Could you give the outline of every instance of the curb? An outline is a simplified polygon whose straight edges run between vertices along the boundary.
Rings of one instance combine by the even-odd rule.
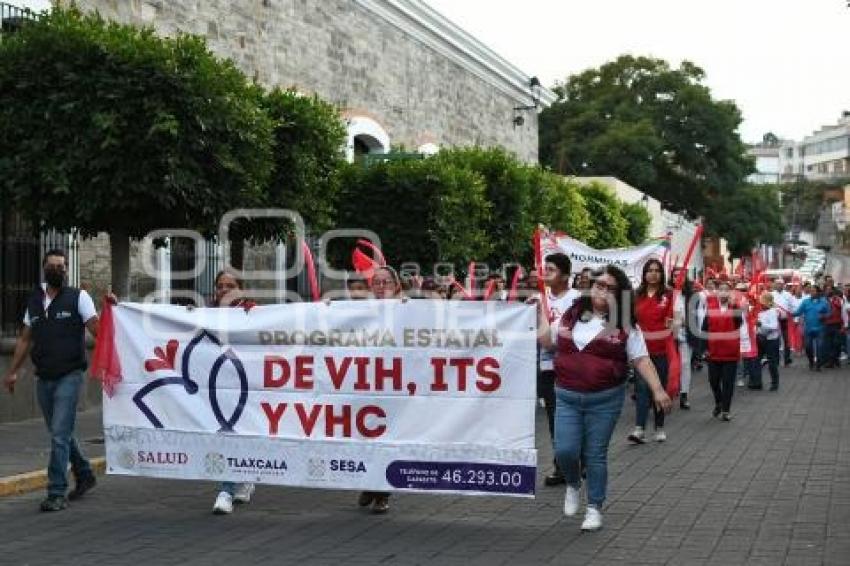
[[[4,497],[18,495],[45,488],[47,484],[47,469],[43,469],[35,471],[0,478],[0,497]],[[93,472],[97,475],[101,475],[105,472],[106,464],[104,457],[97,457],[90,460]]]

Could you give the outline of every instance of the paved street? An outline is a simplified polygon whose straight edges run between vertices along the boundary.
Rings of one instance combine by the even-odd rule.
[[[536,500],[403,495],[394,497],[389,516],[371,516],[356,507],[354,493],[260,487],[253,502],[230,516],[217,517],[210,514],[216,488],[210,483],[106,477],[92,495],[63,513],[48,515],[35,511],[42,493],[0,499],[0,524],[2,528],[1,564],[319,564],[558,564],[692,564],[837,565],[850,563],[850,382],[850,369],[814,374],[799,369],[784,371],[779,394],[738,389],[733,405],[734,421],[725,424],[711,418],[705,370],[697,375],[692,412],[675,411],[668,425],[669,442],[632,447],[624,441],[635,411],[629,402],[612,445],[610,498],[605,511],[606,526],[599,534],[579,534],[579,520],[561,517],[562,489],[540,487]],[[549,462],[549,449],[541,451],[540,462]],[[546,439],[542,419],[538,428],[541,440]]]

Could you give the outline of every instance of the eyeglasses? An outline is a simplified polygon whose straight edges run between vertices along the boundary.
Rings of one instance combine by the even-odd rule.
[[[381,280],[373,279],[372,284],[373,287],[387,287],[394,286],[395,284],[393,280]]]
[[[610,293],[615,293],[618,289],[616,285],[611,285],[601,280],[597,280],[593,282],[594,287],[595,287],[602,291],[606,291]]]
[[[649,268],[651,269],[647,269],[646,273],[649,273],[653,272],[657,273],[661,273],[662,271],[661,269],[653,268]]]

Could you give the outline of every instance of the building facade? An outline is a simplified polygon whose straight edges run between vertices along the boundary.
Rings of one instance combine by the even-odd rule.
[[[106,18],[128,24],[152,27],[165,36],[185,32],[205,37],[211,49],[221,57],[232,59],[247,76],[268,87],[278,86],[316,95],[336,105],[347,122],[349,136],[346,150],[350,159],[359,154],[382,153],[394,148],[431,153],[444,146],[502,146],[530,163],[538,161],[537,112],[521,107],[534,106],[533,97],[545,104],[554,100],[554,93],[531,83],[533,79],[420,0],[240,0],[74,0],[83,10],[97,10]]]

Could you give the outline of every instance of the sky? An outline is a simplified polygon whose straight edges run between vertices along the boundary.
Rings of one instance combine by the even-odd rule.
[[[663,58],[676,66],[683,60],[690,60],[705,70],[707,83],[716,99],[734,99],[745,118],[739,131],[745,142],[758,142],[768,130],[783,138],[800,140],[822,126],[836,123],[843,110],[850,110],[850,8],[847,0],[526,0],[426,0],[429,4],[524,72],[538,76],[546,87],[585,69],[598,66],[625,53]]]
[[[741,137],[747,142],[757,142],[769,130],[783,138],[800,140],[822,126],[835,123],[844,109],[850,111],[850,0],[521,0],[426,0],[433,7],[529,75],[537,75],[545,86],[551,86],[572,74],[614,59],[622,53],[660,57],[677,66],[685,58],[706,70],[706,82],[717,99],[733,99],[742,111]],[[40,9],[49,6],[49,0],[9,0],[14,4]]]

